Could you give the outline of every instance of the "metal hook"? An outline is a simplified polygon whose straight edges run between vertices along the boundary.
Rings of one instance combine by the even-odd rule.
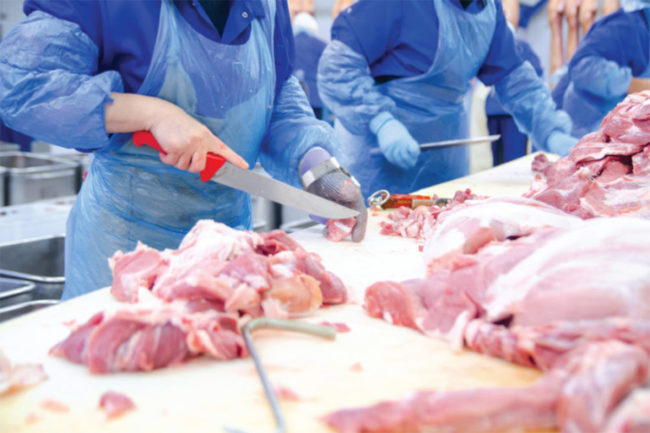
[[[329,339],[335,339],[336,335],[336,330],[329,326],[316,325],[292,320],[279,319],[264,317],[260,317],[251,320],[242,327],[242,333],[247,348],[254,362],[257,371],[262,383],[266,397],[271,407],[276,423],[276,433],[286,433],[286,423],[280,408],[278,401],[271,384],[264,370],[259,356],[253,344],[251,333],[255,330],[263,328],[284,330],[303,333]],[[235,427],[224,426],[224,430],[228,433],[247,433]]]

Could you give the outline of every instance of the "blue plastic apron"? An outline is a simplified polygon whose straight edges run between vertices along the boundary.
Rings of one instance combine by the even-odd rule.
[[[463,103],[463,99],[479,69],[487,56],[496,24],[496,8],[493,0],[487,0],[485,9],[475,14],[463,11],[447,0],[433,0],[439,23],[439,43],[434,61],[428,72],[419,76],[392,80],[377,87],[380,92],[395,100],[397,108],[391,113],[406,126],[414,138],[420,143],[466,137],[468,133],[467,115]],[[370,150],[378,147],[376,136],[372,133],[362,136],[350,134],[340,122],[336,121],[335,128],[341,144],[340,161],[360,182],[365,197],[379,189],[387,189],[392,193],[406,193],[468,174],[469,158],[466,147],[456,147],[422,152],[415,167],[409,170],[404,170],[391,164],[381,155],[370,155]]]
[[[70,215],[67,226],[65,268],[66,283],[63,300],[110,285],[112,278],[107,259],[117,250],[131,251],[139,240],[156,249],[176,248],[184,236],[199,219],[213,219],[237,228],[248,229],[252,226],[251,203],[248,194],[211,182],[203,183],[197,175],[163,164],[154,149],[134,147],[129,134],[115,134],[107,148],[95,153],[89,172]],[[257,159],[263,137],[271,118],[275,84],[275,72],[272,52],[275,0],[265,1],[265,19],[252,21],[248,42],[241,45],[227,45],[210,40],[193,29],[180,14],[171,0],[164,0],[161,7],[159,28],[150,67],[138,93],[157,97],[173,102],[205,125],[252,166]]]

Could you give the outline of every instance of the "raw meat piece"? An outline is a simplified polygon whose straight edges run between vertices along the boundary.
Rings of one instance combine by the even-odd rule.
[[[113,418],[123,414],[126,411],[134,409],[135,405],[129,397],[121,393],[110,391],[103,394],[100,398],[99,407],[105,411],[108,418]]]
[[[43,409],[53,412],[64,413],[69,411],[69,407],[64,403],[61,402],[54,399],[46,399],[41,402],[40,405]]]
[[[282,385],[275,385],[274,388],[274,392],[278,399],[289,401],[297,401],[301,400],[300,396],[294,391],[290,388]]]
[[[482,303],[488,320],[496,321],[511,317],[513,324],[533,326],[547,324],[557,320],[574,320],[620,316],[643,319],[650,317],[650,255],[646,253],[650,244],[650,221],[633,218],[601,218],[582,222],[580,226],[554,236],[521,261],[506,274],[499,277],[487,288],[485,302]]]
[[[231,315],[212,311],[205,313],[187,313],[181,304],[172,304],[158,309],[138,309],[122,310],[110,314],[98,313],[64,340],[56,345],[50,350],[50,354],[66,358],[73,362],[87,365],[91,373],[104,373],[120,371],[147,371],[176,364],[199,354],[207,354],[216,359],[225,360],[245,356],[246,354],[243,340],[237,331],[237,319]]]
[[[421,243],[426,237],[428,230],[434,225],[436,220],[441,213],[451,210],[457,205],[461,204],[468,200],[473,200],[484,198],[474,194],[468,189],[461,191],[457,191],[452,199],[445,205],[419,206],[414,209],[406,207],[399,207],[388,215],[390,222],[380,221],[381,230],[381,234],[388,235],[396,235],[416,239]],[[435,202],[439,198],[433,195],[432,200]]]
[[[318,256],[307,252],[284,232],[277,230],[262,234],[234,230],[213,221],[200,221],[185,237],[177,250],[167,250],[160,252],[139,244],[135,251],[126,254],[118,252],[111,261],[114,277],[112,292],[118,299],[133,302],[137,302],[137,291],[140,286],[151,289],[154,295],[167,302],[177,299],[187,300],[204,310],[210,307],[222,312],[231,312],[254,317],[264,314],[264,306],[277,317],[288,317],[307,314],[320,306],[322,302],[333,304],[345,302],[347,298],[347,290],[340,279],[324,268]],[[275,297],[277,302],[267,299]],[[279,270],[283,265],[287,269]]]
[[[647,115],[650,98],[650,92],[643,92],[638,94],[630,95],[604,118],[600,130],[583,137],[567,156],[548,166],[541,158],[533,161],[533,170],[544,174],[544,179],[536,179],[526,196],[545,202],[582,218],[625,215],[650,218],[650,197],[646,191],[650,181],[650,120]]]
[[[483,319],[474,320],[467,325],[464,336],[466,345],[474,351],[523,365],[547,370],[564,354],[587,342],[615,340],[641,348],[650,355],[650,319],[644,320],[616,317],[612,318],[585,320],[567,320],[536,327],[516,326],[510,328],[488,322]]]
[[[24,364],[12,365],[8,358],[0,350],[0,396],[29,387],[33,386],[47,379],[48,377],[40,364]]]
[[[613,341],[581,346],[570,355],[567,363],[564,367],[568,373],[568,378],[562,389],[558,402],[558,422],[563,433],[598,433],[604,428],[609,416],[619,402],[635,387],[643,383],[647,375],[649,357],[642,349]]]
[[[336,329],[337,333],[345,333],[350,332],[350,328],[344,323],[340,322],[334,322],[334,323],[326,321],[324,321],[319,323],[319,325],[332,327]]]
[[[645,433],[650,432],[650,389],[646,388],[633,391],[610,418],[604,433]]]
[[[121,301],[134,303],[138,301],[138,288],[143,287],[149,290],[159,273],[163,272],[168,262],[162,257],[160,252],[143,244],[138,242],[136,249],[128,253],[117,252],[109,260],[109,265],[114,276],[113,283],[111,287],[111,294],[117,299]]]
[[[454,348],[462,348],[464,328],[469,321],[485,313],[482,306],[487,288],[501,275],[506,273],[526,257],[531,254],[543,243],[551,239],[562,230],[554,228],[546,228],[526,237],[519,238],[506,244],[496,243],[484,247],[475,255],[460,255],[449,265],[450,269],[439,271],[426,279],[405,281],[401,283],[391,282],[378,282],[366,289],[365,308],[371,316],[385,319],[394,324],[414,328],[428,335],[442,337],[449,341]]]
[[[263,239],[262,243],[256,246],[256,252],[265,255],[273,255],[283,251],[295,251],[303,248],[292,238],[285,232],[281,230],[273,230],[269,232],[259,234]]]
[[[579,347],[558,362],[555,368],[529,387],[466,390],[443,392],[419,392],[403,400],[383,402],[367,408],[341,410],[324,416],[323,421],[340,433],[380,433],[425,432],[437,428],[447,432],[503,431],[508,429],[549,428],[557,426],[559,420],[563,432],[574,432],[574,426],[586,428],[581,433],[597,432],[590,428],[601,426],[614,402],[644,380],[647,373],[648,357],[641,349],[615,342],[594,343]],[[608,384],[601,381],[604,370],[613,372],[607,378]],[[605,394],[597,394],[603,385],[608,385]],[[587,406],[595,412],[582,411]]]
[[[329,219],[326,224],[327,230],[327,238],[329,241],[338,242],[346,238],[351,235],[353,229],[356,223],[356,219],[352,217],[353,218],[341,219]]]
[[[568,228],[578,225],[581,221],[539,201],[522,198],[496,198],[490,199],[468,201],[439,216],[435,226],[427,238],[424,250],[424,258],[429,275],[437,271],[449,268],[460,255],[474,253],[492,241],[502,241],[528,235],[543,227],[559,227]]]

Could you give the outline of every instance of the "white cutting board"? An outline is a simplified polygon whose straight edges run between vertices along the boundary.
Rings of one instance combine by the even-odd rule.
[[[293,235],[306,249],[320,254],[326,267],[340,276],[352,290],[356,303],[323,309],[305,320],[316,323],[323,320],[346,323],[352,331],[338,335],[336,341],[324,341],[313,337],[273,331],[256,331],[254,339],[272,383],[290,388],[302,398],[297,401],[283,401],[281,405],[289,426],[288,432],[331,432],[317,417],[337,409],[370,404],[383,400],[400,398],[416,390],[435,389],[439,390],[499,386],[524,386],[539,377],[539,372],[469,352],[453,353],[446,343],[367,316],[361,306],[364,290],[369,284],[382,279],[400,280],[423,276],[421,257],[413,240],[379,235],[378,223],[385,213],[371,215],[366,239],[360,245],[349,242],[331,243],[322,238],[319,229],[313,228]],[[48,349],[69,334],[64,321],[74,319],[80,322],[99,310],[119,306],[105,289],[4,323],[0,325],[0,347],[13,362],[41,362],[50,379],[31,389],[0,398],[0,432],[177,432],[222,431],[222,425],[232,425],[253,433],[274,432],[274,422],[251,359],[219,362],[205,358],[194,360],[182,366],[148,373],[130,373],[90,376],[86,368],[47,355]],[[109,390],[126,393],[138,408],[115,420],[107,420],[98,407],[100,394]],[[437,190],[471,187],[481,194],[481,182],[473,182],[477,175],[489,178],[487,172],[440,186]],[[47,399],[54,399],[69,406],[68,412],[47,411],[40,404]],[[504,191],[512,192],[520,174],[509,176],[507,165],[497,177],[509,179]],[[510,172],[529,165],[530,157],[510,165]],[[496,182],[485,181],[491,192]]]

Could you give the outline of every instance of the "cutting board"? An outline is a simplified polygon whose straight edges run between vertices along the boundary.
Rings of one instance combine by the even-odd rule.
[[[332,431],[318,420],[320,416],[337,409],[367,405],[383,400],[401,398],[416,390],[444,390],[502,386],[524,386],[539,378],[539,372],[466,351],[454,353],[445,342],[367,316],[361,306],[365,288],[373,282],[386,279],[397,280],[424,276],[423,265],[415,240],[379,235],[379,222],[387,215],[381,211],[371,214],[366,240],[359,244],[348,242],[332,243],[325,240],[317,227],[293,234],[306,249],[320,254],[327,268],[340,276],[350,289],[353,300],[348,304],[323,309],[303,320],[316,323],[324,320],[347,323],[351,332],[338,334],[335,342],[278,331],[255,331],[254,340],[272,383],[292,389],[300,398],[295,401],[282,401],[281,406],[291,433],[324,433]],[[50,379],[35,387],[0,398],[0,432],[168,432],[223,431],[222,425],[234,426],[251,433],[271,432],[275,429],[274,422],[251,359],[220,362],[201,357],[177,367],[146,373],[125,373],[105,375],[90,375],[86,368],[48,355],[49,348],[69,334],[65,321],[74,320],[79,323],[100,310],[120,307],[104,289],[4,323],[0,325],[0,347],[13,362],[42,363]],[[442,196],[467,186],[482,194],[499,194],[501,184],[503,193],[521,195],[521,185],[530,183],[530,156],[496,169],[434,187],[433,191]],[[109,390],[125,393],[135,402],[138,409],[109,421],[98,407],[100,395]],[[43,402],[49,399],[64,403],[69,409],[62,412],[45,409]]]

